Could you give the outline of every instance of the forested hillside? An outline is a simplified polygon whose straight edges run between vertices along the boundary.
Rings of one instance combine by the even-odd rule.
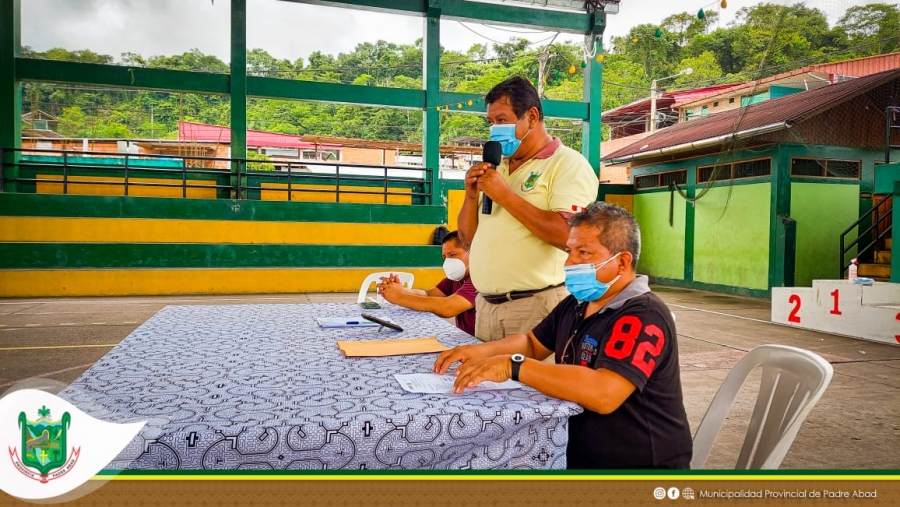
[[[821,10],[799,4],[787,7],[764,3],[738,11],[731,20],[719,19],[720,13],[709,11],[702,20],[694,12],[670,16],[660,25],[633,26],[627,36],[614,38],[603,49],[603,109],[607,110],[649,95],[650,81],[690,67],[695,71],[674,81],[672,88],[691,88],[761,78],[801,66],[900,51],[900,5],[874,4],[849,8],[832,27]],[[23,91],[23,112],[40,109],[60,118],[60,133],[76,137],[129,138],[175,138],[179,119],[224,125],[229,123],[228,97],[146,91],[112,90],[82,86],[27,83]],[[545,98],[574,101],[581,99],[583,49],[578,45],[546,42],[533,44],[514,36],[505,43],[474,44],[467,52],[443,51],[441,58],[441,90],[481,94],[508,76],[523,75],[538,83],[538,56],[545,51],[549,57],[543,83]],[[248,51],[248,74],[274,78],[413,89],[422,88],[422,40],[411,46],[380,41],[360,43],[352,53],[334,56],[318,52],[294,61],[276,59],[261,48]],[[296,134],[310,134],[420,142],[422,115],[416,111],[386,108],[370,108],[323,103],[250,99],[248,103],[249,128]],[[220,73],[229,73],[228,63],[195,50],[172,56],[147,56],[129,53],[115,57],[84,50],[53,49],[42,53],[23,47],[25,57]],[[465,135],[484,138],[488,131],[480,115],[442,113],[442,141]],[[551,122],[556,134],[575,147],[580,146],[580,126],[575,122],[558,120]]]

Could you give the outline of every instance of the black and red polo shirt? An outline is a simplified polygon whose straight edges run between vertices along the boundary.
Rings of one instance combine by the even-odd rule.
[[[650,291],[646,276],[640,275],[600,311],[586,318],[584,314],[587,304],[580,304],[572,295],[562,301],[532,332],[548,350],[555,350],[557,364],[574,364],[596,369],[605,368],[621,375],[633,383],[637,388],[618,409],[606,415],[587,410],[570,419],[567,459],[569,469],[620,469],[689,468],[692,452],[692,439],[683,401],[674,318],[665,303]]]

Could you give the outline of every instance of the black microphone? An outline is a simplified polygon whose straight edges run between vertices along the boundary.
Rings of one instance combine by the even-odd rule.
[[[502,150],[501,145],[498,141],[487,141],[483,147],[483,154],[482,161],[492,164],[494,169],[501,163]],[[492,199],[486,195],[483,196],[482,214],[490,215],[492,212]]]

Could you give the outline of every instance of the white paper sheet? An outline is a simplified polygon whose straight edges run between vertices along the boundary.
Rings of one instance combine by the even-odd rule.
[[[453,374],[440,375],[433,373],[423,373],[421,374],[396,374],[394,375],[404,390],[414,393],[437,394],[453,394],[453,385],[456,378]],[[474,391],[499,390],[515,389],[524,387],[521,383],[510,380],[499,383],[489,381],[483,382],[473,388],[468,388],[463,392]]]

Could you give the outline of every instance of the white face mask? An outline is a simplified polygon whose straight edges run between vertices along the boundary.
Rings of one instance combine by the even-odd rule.
[[[467,269],[463,260],[456,258],[448,258],[444,260],[443,269],[447,278],[454,281],[458,281],[464,278]]]

